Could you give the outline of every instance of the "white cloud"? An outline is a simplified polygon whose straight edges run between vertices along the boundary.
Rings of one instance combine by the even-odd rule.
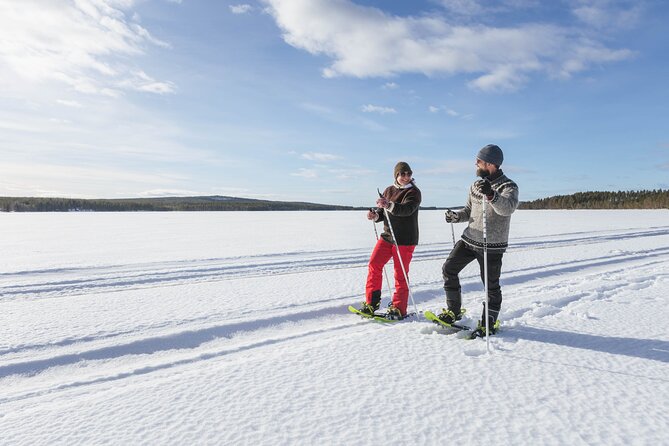
[[[398,113],[397,112],[394,108],[388,107],[379,106],[368,104],[361,107],[361,110],[366,113],[392,114]]]
[[[169,48],[168,44],[154,37],[136,21],[136,17],[128,18],[125,13],[134,6],[134,0],[78,0],[74,1],[58,0],[47,1],[33,0],[23,0],[19,2],[0,2],[0,65],[5,65],[17,76],[27,82],[36,83],[51,82],[64,83],[77,92],[113,97],[119,96],[125,88],[156,93],[171,93],[174,89],[173,84],[165,81],[155,81],[142,72],[130,67],[129,58],[142,55],[149,44]]]
[[[230,5],[229,7],[232,13],[235,14],[244,14],[249,12],[253,10],[252,6],[248,4],[240,4],[236,5]]]
[[[487,91],[515,90],[523,86],[532,74],[560,72],[560,78],[566,78],[595,64],[623,60],[632,56],[632,52],[624,49],[609,49],[591,37],[586,39],[577,28],[546,24],[525,24],[504,28],[479,24],[454,26],[440,16],[400,17],[387,14],[377,8],[361,6],[347,0],[333,1],[323,0],[264,0],[288,44],[316,55],[325,55],[331,58],[331,64],[322,71],[325,77],[350,76],[362,78],[391,76],[403,73],[422,73],[429,76],[440,74],[469,74],[475,77],[467,84],[472,88]],[[447,2],[451,7],[475,13],[480,2]]]
[[[463,115],[460,113],[456,111],[445,106],[437,106],[429,105],[428,110],[432,113],[438,113],[442,111],[448,115],[455,118],[459,117],[463,119],[468,119],[472,117],[472,115]]]
[[[324,162],[337,160],[342,158],[336,155],[324,153],[311,152],[301,154],[301,158],[313,161]]]
[[[399,88],[399,86],[397,83],[393,82],[387,82],[389,83],[385,83],[382,88],[385,89],[389,90],[393,90]]]
[[[118,85],[128,89],[130,89],[152,93],[163,94],[173,93],[176,88],[174,83],[168,81],[164,82],[157,81],[142,71],[131,72],[131,76],[118,84]]]
[[[572,14],[587,25],[597,28],[606,29],[627,29],[637,25],[641,17],[642,9],[642,5],[637,3],[632,3],[628,5],[622,4],[609,0],[572,0],[573,5]]]
[[[58,99],[56,102],[62,105],[69,107],[79,108],[83,107],[81,103],[79,102],[74,100],[70,100]]]
[[[109,196],[109,191],[117,189],[118,185],[134,187],[145,187],[149,185],[171,183],[183,178],[170,174],[156,174],[136,171],[132,171],[126,168],[105,166],[75,166],[61,162],[45,163],[30,162],[26,163],[19,162],[13,163],[2,162],[0,166],[0,176],[3,180],[0,184],[0,191],[16,196],[63,196],[84,198],[101,197]],[[84,189],[80,187],[84,184],[88,186]],[[89,194],[93,190],[98,193]],[[85,189],[88,193],[82,193]]]
[[[290,174],[294,176],[306,178],[310,179],[313,178],[317,178],[317,174],[316,170],[312,169],[301,168],[296,172]]]
[[[455,14],[462,15],[470,16],[477,15],[483,13],[484,8],[479,1],[475,0],[441,0],[439,3],[446,9],[450,12]]]

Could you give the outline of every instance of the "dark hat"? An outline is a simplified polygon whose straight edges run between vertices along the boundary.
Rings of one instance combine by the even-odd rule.
[[[503,159],[503,152],[497,145],[489,144],[484,147],[480,149],[477,155],[477,158],[488,163],[493,164],[497,166],[501,166]]]
[[[405,161],[401,161],[396,164],[396,165],[394,169],[394,179],[396,179],[401,172],[407,172],[412,173],[412,171],[408,163],[404,162]]]

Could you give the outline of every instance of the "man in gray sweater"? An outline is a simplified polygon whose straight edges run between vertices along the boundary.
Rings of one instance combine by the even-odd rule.
[[[445,217],[448,223],[468,222],[468,226],[464,231],[461,239],[455,245],[443,266],[444,287],[446,294],[447,306],[438,317],[447,324],[451,324],[460,319],[465,311],[462,307],[461,287],[458,275],[465,266],[474,260],[479,263],[481,279],[484,280],[483,200],[487,200],[486,207],[486,218],[488,262],[488,297],[490,334],[494,334],[499,326],[498,315],[501,307],[502,295],[499,281],[503,255],[507,247],[511,215],[518,206],[518,186],[504,174],[500,167],[503,161],[503,151],[496,145],[488,144],[478,152],[476,160],[476,173],[481,179],[474,182],[470,188],[467,202],[463,209],[457,211],[447,210]],[[485,307],[477,329],[485,331]]]

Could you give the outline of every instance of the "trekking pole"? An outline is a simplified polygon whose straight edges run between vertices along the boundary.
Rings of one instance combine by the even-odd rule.
[[[485,319],[486,341],[486,345],[487,353],[490,354],[489,337],[489,318],[488,275],[487,234],[487,229],[486,206],[487,197],[483,195],[482,199],[483,217],[483,237],[484,259],[484,285],[485,299],[484,303],[485,309]]]
[[[385,276],[389,293],[390,293],[392,300],[392,290],[390,284],[389,278],[387,274],[385,264],[383,267],[383,275]],[[377,242],[379,238],[379,237],[375,221],[371,221],[373,222],[374,231],[376,238]]]
[[[391,232],[391,235],[395,243],[397,254],[404,277],[408,287],[409,295],[413,304],[416,315],[418,317],[418,311],[413,295],[406,270],[404,266],[402,258],[400,254],[399,246],[395,237],[394,231],[390,219],[388,210],[384,207],[384,212],[387,223]],[[380,197],[384,197],[378,189],[377,190]]]
[[[454,223],[452,222],[450,222],[452,237],[453,246],[455,246],[456,240],[455,241],[454,227]],[[456,207],[448,207],[447,210],[452,211],[458,209],[462,209],[463,207],[464,206],[460,206]]]

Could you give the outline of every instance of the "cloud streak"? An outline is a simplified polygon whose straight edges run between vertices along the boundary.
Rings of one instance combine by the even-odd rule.
[[[394,114],[397,113],[396,109],[395,109],[391,107],[377,106],[377,105],[368,104],[361,107],[361,110],[366,113],[390,114]]]
[[[127,59],[143,54],[148,46],[170,47],[166,43],[154,37],[133,18],[128,18],[125,11],[133,6],[135,0],[55,0],[49,1],[23,0],[19,2],[0,2],[0,66],[4,65],[15,75],[28,82],[54,82],[67,84],[74,91],[87,94],[115,97],[127,90],[132,90],[160,94],[174,93],[175,87],[173,83],[154,79],[142,71],[131,67]]]
[[[311,161],[326,162],[338,160],[342,158],[342,157],[336,155],[324,153],[311,152],[301,154],[301,158],[306,159]]]
[[[254,9],[251,5],[247,4],[240,4],[236,5],[231,5],[229,6],[230,10],[233,14],[245,14],[250,12]]]
[[[483,24],[453,25],[441,16],[399,17],[388,14],[376,8],[361,6],[347,0],[333,1],[321,0],[264,0],[288,44],[316,55],[327,55],[333,62],[322,71],[325,77],[349,76],[361,78],[386,77],[407,73],[421,73],[429,76],[466,74],[472,76],[467,86],[477,90],[488,91],[517,90],[527,83],[533,75],[541,73],[550,77],[566,79],[594,65],[619,61],[632,57],[633,53],[626,49],[611,49],[575,28],[542,23],[502,27],[488,26]],[[469,8],[470,14],[477,13],[479,4],[475,2],[460,2],[462,8]]]

